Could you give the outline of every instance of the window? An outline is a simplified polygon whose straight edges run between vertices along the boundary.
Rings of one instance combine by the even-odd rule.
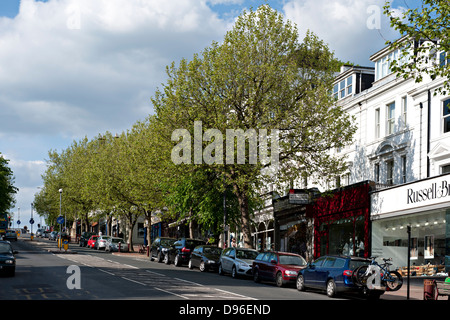
[[[380,138],[380,110],[378,107],[375,111],[375,138]]]
[[[380,166],[378,163],[374,165],[374,178],[375,182],[379,183],[380,181]]]
[[[390,74],[391,74],[391,69],[390,71],[391,64],[394,60],[397,61],[397,65],[402,65],[406,63],[409,59],[409,54],[403,55],[402,51],[405,48],[401,48],[390,53],[390,54],[383,57],[376,61],[375,65],[376,69],[376,81],[385,77]]]
[[[443,106],[443,132],[445,133],[450,132],[450,99],[448,99],[444,101]]]
[[[353,93],[352,80],[352,76],[345,78],[338,83],[333,86],[333,90],[332,94],[335,99],[341,99]]]
[[[441,52],[439,56],[439,61],[440,67],[442,67],[446,65],[450,64],[450,54],[449,54],[445,52]]]
[[[402,156],[401,158],[402,168],[402,183],[406,183],[406,156]]]
[[[402,98],[402,104],[401,106],[402,110],[401,109],[402,115],[402,123],[404,127],[406,127],[407,121],[407,97],[405,96],[403,97]]]
[[[442,166],[441,169],[441,174],[450,173],[450,165],[444,165],[446,166]]]
[[[393,102],[387,105],[387,115],[386,130],[387,135],[393,134],[394,133],[395,121],[395,102]]]
[[[387,169],[386,183],[389,185],[393,185],[394,167],[394,162],[393,160],[390,160],[386,161],[386,171]]]

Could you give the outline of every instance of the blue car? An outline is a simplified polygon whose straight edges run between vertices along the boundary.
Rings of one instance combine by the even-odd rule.
[[[308,264],[306,268],[300,271],[297,277],[296,286],[299,291],[303,291],[310,288],[325,290],[329,297],[334,297],[338,294],[344,292],[351,292],[362,293],[371,298],[379,298],[385,291],[377,290],[369,290],[365,287],[356,286],[353,282],[352,279],[353,270],[360,266],[370,264],[370,259],[351,256],[346,256],[330,255],[328,256],[321,256],[313,262]]]

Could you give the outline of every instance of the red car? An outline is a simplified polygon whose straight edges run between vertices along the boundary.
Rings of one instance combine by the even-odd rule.
[[[258,282],[262,280],[274,281],[279,288],[286,284],[290,283],[294,284],[297,278],[298,272],[307,266],[306,260],[301,256],[296,254],[284,252],[261,252],[253,262],[253,266],[252,269],[254,281]]]
[[[95,242],[96,244],[97,238],[100,236],[96,235],[92,235],[89,239],[87,243],[87,247],[92,248],[94,248]]]

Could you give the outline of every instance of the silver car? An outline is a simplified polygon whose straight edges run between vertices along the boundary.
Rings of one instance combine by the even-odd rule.
[[[236,278],[241,275],[252,276],[252,267],[253,261],[257,257],[258,253],[256,250],[252,249],[229,247],[231,248],[224,249],[220,257],[219,264],[219,274],[222,275],[225,273],[230,273],[233,278]]]
[[[106,247],[106,243],[109,238],[112,238],[109,236],[99,236],[96,241],[94,247],[94,248],[98,250],[107,248]]]
[[[120,252],[128,252],[128,245],[122,238],[116,237],[110,237],[106,242],[105,251],[114,252],[118,252],[119,250],[119,244],[120,246]]]

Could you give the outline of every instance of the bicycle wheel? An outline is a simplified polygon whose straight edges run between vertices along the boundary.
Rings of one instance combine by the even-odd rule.
[[[355,285],[360,287],[366,285],[368,276],[366,275],[368,267],[366,264],[355,269],[352,274],[352,281]]]
[[[386,285],[389,289],[389,291],[395,291],[399,290],[402,286],[403,282],[403,279],[401,275],[396,271],[391,271],[383,277],[383,281],[384,280]]]

